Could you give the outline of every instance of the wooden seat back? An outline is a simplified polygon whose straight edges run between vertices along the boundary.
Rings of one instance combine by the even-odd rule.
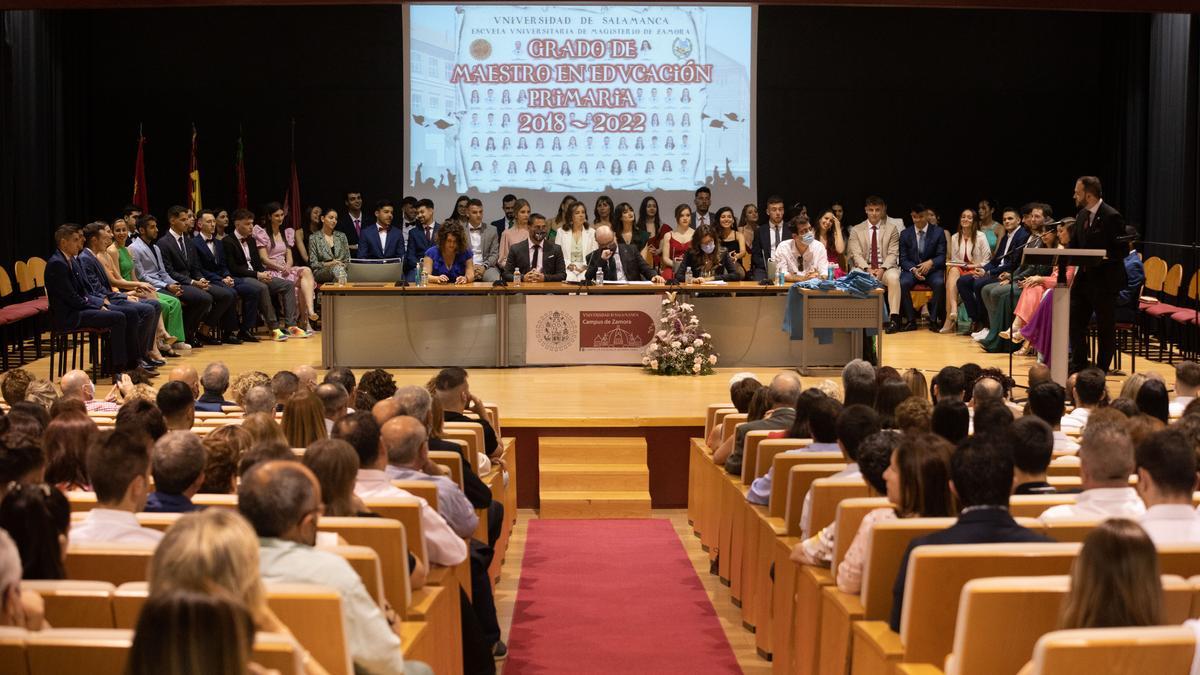
[[[25,639],[25,650],[30,675],[58,675],[80,671],[81,667],[90,675],[124,675],[129,650],[132,644],[133,632],[125,629],[71,628],[57,628],[27,633]]]
[[[27,631],[23,628],[4,626],[0,626],[0,663],[10,665],[14,675],[28,675],[28,669],[25,651],[25,638]],[[0,266],[0,271],[4,270]]]
[[[859,497],[845,499],[838,503],[834,522],[836,526],[835,542],[830,568],[836,577],[837,568],[845,555],[867,514],[876,509],[895,507],[884,497]]]
[[[468,443],[468,456],[473,466],[478,466],[477,454],[486,452],[483,428],[479,422],[444,422],[443,437],[450,439],[461,439]]]
[[[840,456],[836,456],[832,453],[817,452],[785,453],[774,454],[772,461],[773,474],[772,489],[768,507],[769,515],[774,518],[783,518],[787,507],[787,498],[789,484],[787,478],[790,474],[791,468],[795,466],[817,464],[839,464],[841,460]],[[760,462],[763,449],[760,443]]]
[[[382,570],[379,556],[374,549],[366,546],[350,545],[341,545],[337,546],[323,546],[318,548],[337,554],[347,561],[359,576],[369,594],[382,608],[386,599]],[[402,611],[397,606],[396,611]]]
[[[27,270],[31,284],[35,288],[41,288],[45,286],[44,278],[47,261],[41,257],[35,256],[28,259],[27,263]]]
[[[730,407],[718,409],[713,416],[713,428],[720,428],[722,432],[722,439],[725,439],[724,435],[727,431],[724,426],[724,419],[729,415],[738,413],[737,409],[731,406]]]
[[[272,669],[277,671],[282,675],[305,675],[302,652],[298,649],[294,640],[286,635],[276,633],[258,632],[255,636],[255,642],[251,657],[252,661],[266,669]]]
[[[392,480],[391,484],[400,489],[404,490],[413,496],[423,499],[428,503],[430,507],[436,511],[438,508],[438,498],[437,489],[435,483],[431,481],[413,480]]]
[[[66,580],[22,580],[21,589],[38,593],[43,600],[46,620],[52,626],[63,628],[115,628],[112,607],[112,597],[115,587],[112,583],[97,581]]]
[[[147,577],[149,563],[153,555],[154,549],[153,545],[94,543],[73,543],[68,546],[66,565],[67,578],[76,580],[105,581],[115,586],[132,581],[144,581]]]
[[[1081,673],[1103,673],[1107,675],[1141,675],[1147,673],[1188,673],[1197,647],[1195,634],[1190,628],[1179,626],[1158,626],[1068,630],[1055,631],[1042,636],[1038,641],[1034,651],[1033,675],[1077,675]]]
[[[1157,546],[1160,570],[1160,574],[1172,574],[1187,578],[1200,574],[1200,545],[1194,544],[1165,544]]]
[[[201,493],[193,496],[192,500],[195,505],[207,508],[220,508],[237,510],[237,494],[213,494]]]
[[[844,499],[870,497],[871,490],[862,478],[823,478],[814,481],[811,488],[813,494],[810,521],[810,537],[835,521],[838,504]]]
[[[1078,464],[1062,464],[1052,462],[1047,468],[1048,483],[1052,479],[1069,477],[1078,478],[1080,467]]]
[[[96,507],[97,500],[94,492],[77,490],[66,491],[66,494],[71,512],[88,511]]]
[[[421,519],[419,502],[413,497],[395,497],[393,498],[376,498],[365,501],[365,506],[371,511],[378,514],[383,518],[399,521],[404,527],[408,549],[415,556],[428,564],[428,555],[424,540]]]
[[[1042,526],[1046,535],[1058,542],[1063,543],[1075,542],[1079,543],[1101,522],[1096,520],[1060,520],[1055,519],[1046,521]]]
[[[735,413],[726,414],[721,422],[722,426],[722,438],[726,440],[733,438],[738,425],[747,422],[748,413]]]
[[[766,438],[758,443],[753,466],[747,465],[744,459],[744,470],[753,471],[753,478],[757,478],[767,474],[773,465],[774,458],[788,451],[803,449],[812,444],[812,439],[782,439]],[[844,460],[839,453],[812,452],[808,454],[821,455],[823,462],[840,462]]]
[[[449,476],[461,489],[465,488],[462,456],[456,452],[450,451],[429,451],[429,457],[432,462],[449,470]]]
[[[909,562],[902,611],[900,636],[905,648],[905,662],[942,663],[953,648],[954,628],[963,587],[969,580],[1000,576],[1031,576],[1068,574],[1081,546],[1076,543],[998,543],[920,546],[913,550]]]
[[[353,675],[354,671],[344,631],[340,594],[335,589],[325,586],[305,584],[272,584],[266,584],[267,601],[270,608],[301,644],[330,675]]]
[[[14,290],[12,284],[12,280],[7,271],[2,267],[0,267],[0,298],[6,297],[12,294]],[[23,641],[20,646],[23,653]]]
[[[1059,490],[1074,490],[1081,489],[1082,485],[1081,477],[1076,474],[1062,474],[1064,475],[1050,476],[1047,477],[1047,482]]]
[[[844,469],[846,464],[798,464],[791,467],[787,477],[787,496],[783,515],[786,527],[786,536],[793,537],[800,536],[801,531],[800,524],[805,496],[809,488],[816,479],[828,477]],[[775,480],[783,478],[779,476]]]
[[[352,546],[368,547],[377,554],[384,596],[396,611],[404,615],[411,602],[411,586],[409,576],[408,557],[409,545],[404,524],[390,518],[356,517],[322,517],[318,526],[321,531],[336,533]]]
[[[24,293],[33,289],[33,281],[29,274],[27,262],[19,260],[14,263],[14,275],[17,281],[18,288],[19,292]]]
[[[1009,501],[1009,512],[1015,518],[1037,518],[1046,510],[1052,506],[1075,503],[1076,494],[1046,494],[1044,495],[1013,495]]]
[[[718,403],[716,404],[709,404],[706,409],[704,433],[706,440],[712,432],[718,411],[725,410],[737,412],[732,403]]]
[[[757,464],[758,448],[759,444],[764,441],[771,432],[770,430],[754,430],[746,433],[743,444],[741,481],[743,485],[750,485],[759,474],[754,474]]]
[[[864,620],[888,620],[891,611],[893,586],[907,547],[912,539],[947,528],[954,524],[956,518],[913,518],[884,521],[876,524],[871,533],[869,548],[862,575],[861,599],[864,609]]]
[[[1169,268],[1163,283],[1162,292],[1165,295],[1173,299],[1179,295],[1179,291],[1183,278],[1183,266],[1179,262]]]
[[[1163,259],[1156,256],[1152,256],[1143,262],[1145,273],[1144,289],[1158,292],[1162,290],[1167,271],[1167,263]]]

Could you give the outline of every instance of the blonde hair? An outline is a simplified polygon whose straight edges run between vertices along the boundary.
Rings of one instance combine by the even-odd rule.
[[[327,437],[323,405],[318,397],[310,391],[303,389],[285,403],[282,419],[282,430],[292,448],[306,448],[313,442]]]
[[[921,371],[915,368],[909,368],[901,374],[902,380],[908,385],[913,396],[918,397],[924,400],[929,400],[929,391],[926,377]]]
[[[816,388],[831,398],[839,402],[843,402],[844,395],[841,384],[831,379],[825,379],[816,385]]]
[[[267,374],[260,371],[250,371],[239,374],[235,377],[229,387],[229,394],[237,405],[244,406],[244,396],[250,389],[256,386],[267,386],[269,389],[271,380]]]
[[[222,588],[247,606],[257,621],[266,605],[265,594],[259,570],[259,552],[257,536],[247,521],[235,511],[227,509],[209,509],[182,516],[167,532],[155,550],[149,569],[149,595],[156,596],[178,590],[206,592],[214,586]]]
[[[53,383],[47,380],[35,379],[27,386],[26,391],[25,400],[36,403],[49,410],[54,403],[58,401],[60,397]]]
[[[1129,519],[1110,519],[1101,523],[1087,535],[1072,568],[1071,587],[1064,601],[1059,625],[1061,629],[1149,626],[1162,624],[1162,587],[1156,548],[1141,526]]]
[[[271,413],[253,413],[246,415],[241,426],[250,434],[252,441],[252,446],[265,442],[276,441],[286,446],[290,442]]]

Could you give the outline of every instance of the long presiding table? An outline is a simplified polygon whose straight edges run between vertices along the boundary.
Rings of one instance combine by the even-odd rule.
[[[321,333],[323,366],[406,368],[458,366],[467,367],[507,367],[527,365],[526,307],[530,296],[574,296],[571,303],[586,306],[593,298],[680,293],[691,303],[704,331],[710,333],[722,367],[799,367],[804,374],[810,366],[840,367],[862,353],[863,328],[872,329],[882,338],[883,295],[880,290],[865,298],[856,298],[845,293],[802,290],[804,339],[795,341],[781,328],[787,302],[787,287],[762,286],[754,282],[734,282],[721,285],[683,286],[649,285],[608,285],[586,287],[561,283],[524,283],[520,286],[495,287],[488,283],[397,287],[388,283],[361,283],[325,284],[320,289],[324,327]],[[593,363],[586,354],[572,353],[563,357],[562,365]],[[812,335],[812,329],[834,328],[832,339],[823,345]]]

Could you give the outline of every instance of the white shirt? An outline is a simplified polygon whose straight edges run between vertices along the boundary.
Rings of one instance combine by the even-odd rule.
[[[380,247],[381,251],[386,250],[386,244],[390,228],[387,229],[377,226],[377,230],[380,242]]]
[[[1070,413],[1064,415],[1060,422],[1060,427],[1064,429],[1072,428],[1075,429],[1082,429],[1086,424],[1091,410],[1087,408],[1077,407]]]
[[[772,489],[774,467],[772,466],[765,475],[755,479],[747,492],[746,499],[748,503],[763,505],[769,504],[769,500]],[[797,449],[785,451],[782,455],[797,455],[816,452],[840,452],[840,446],[836,443],[813,443]]]
[[[239,235],[235,235],[244,253],[248,267],[253,270],[250,245],[251,238],[249,236],[244,238]]]
[[[1141,524],[1155,545],[1200,543],[1200,514],[1189,504],[1160,504],[1148,508],[1141,518]]]
[[[472,227],[468,227],[468,234],[473,255],[474,264],[479,265],[483,265],[482,238],[482,230],[485,225],[481,224],[478,229]]]
[[[783,270],[786,275],[806,274],[814,272],[820,276],[824,276],[828,263],[826,250],[823,244],[818,240],[813,241],[802,256],[798,255],[794,239],[789,238],[778,245],[773,255],[779,269]]]
[[[457,565],[467,558],[466,542],[453,531],[442,517],[428,505],[427,501],[392,485],[389,476],[382,470],[360,469],[357,474],[355,493],[359,498],[366,500],[377,497],[408,497],[419,502],[422,527],[429,560],[432,563],[447,566]]]
[[[1096,488],[1085,490],[1077,495],[1075,504],[1064,504],[1048,508],[1039,518],[1043,522],[1051,520],[1101,520],[1109,518],[1121,518],[1140,519],[1146,510],[1144,504],[1133,487],[1120,487],[1118,488]]]
[[[782,241],[783,225],[782,221],[777,224],[768,222],[768,225],[771,237],[771,249],[772,256]]]
[[[343,631],[347,647],[356,670],[376,674],[403,675],[404,665],[400,640],[350,564],[339,555],[294,542],[273,538],[260,538],[260,573],[265,582],[321,584],[336,589],[341,597]]]
[[[1196,397],[1190,396],[1177,396],[1170,402],[1169,409],[1169,413],[1170,417],[1179,417],[1183,415],[1184,410],[1187,406]]]
[[[142,543],[155,545],[164,537],[162,532],[140,526],[133,512],[98,507],[91,510],[83,521],[71,527],[68,540],[72,543]]]
[[[1063,454],[1076,454],[1079,449],[1079,444],[1073,439],[1060,430],[1053,430],[1053,437],[1054,441],[1053,450],[1054,453]]]
[[[389,465],[385,471],[389,478],[395,480],[418,480],[432,482],[437,489],[438,503],[438,512],[452,529],[462,538],[470,537],[478,527],[479,519],[474,508],[463,492],[454,481],[444,476],[434,476],[412,469]]]

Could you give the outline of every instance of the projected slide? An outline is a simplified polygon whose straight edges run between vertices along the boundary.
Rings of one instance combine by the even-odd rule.
[[[753,91],[752,10],[749,6],[505,5],[429,5],[411,4],[408,25],[408,193],[426,195],[518,193],[631,193],[631,197],[653,191],[691,191],[708,184],[722,202],[751,196],[753,173]]]

